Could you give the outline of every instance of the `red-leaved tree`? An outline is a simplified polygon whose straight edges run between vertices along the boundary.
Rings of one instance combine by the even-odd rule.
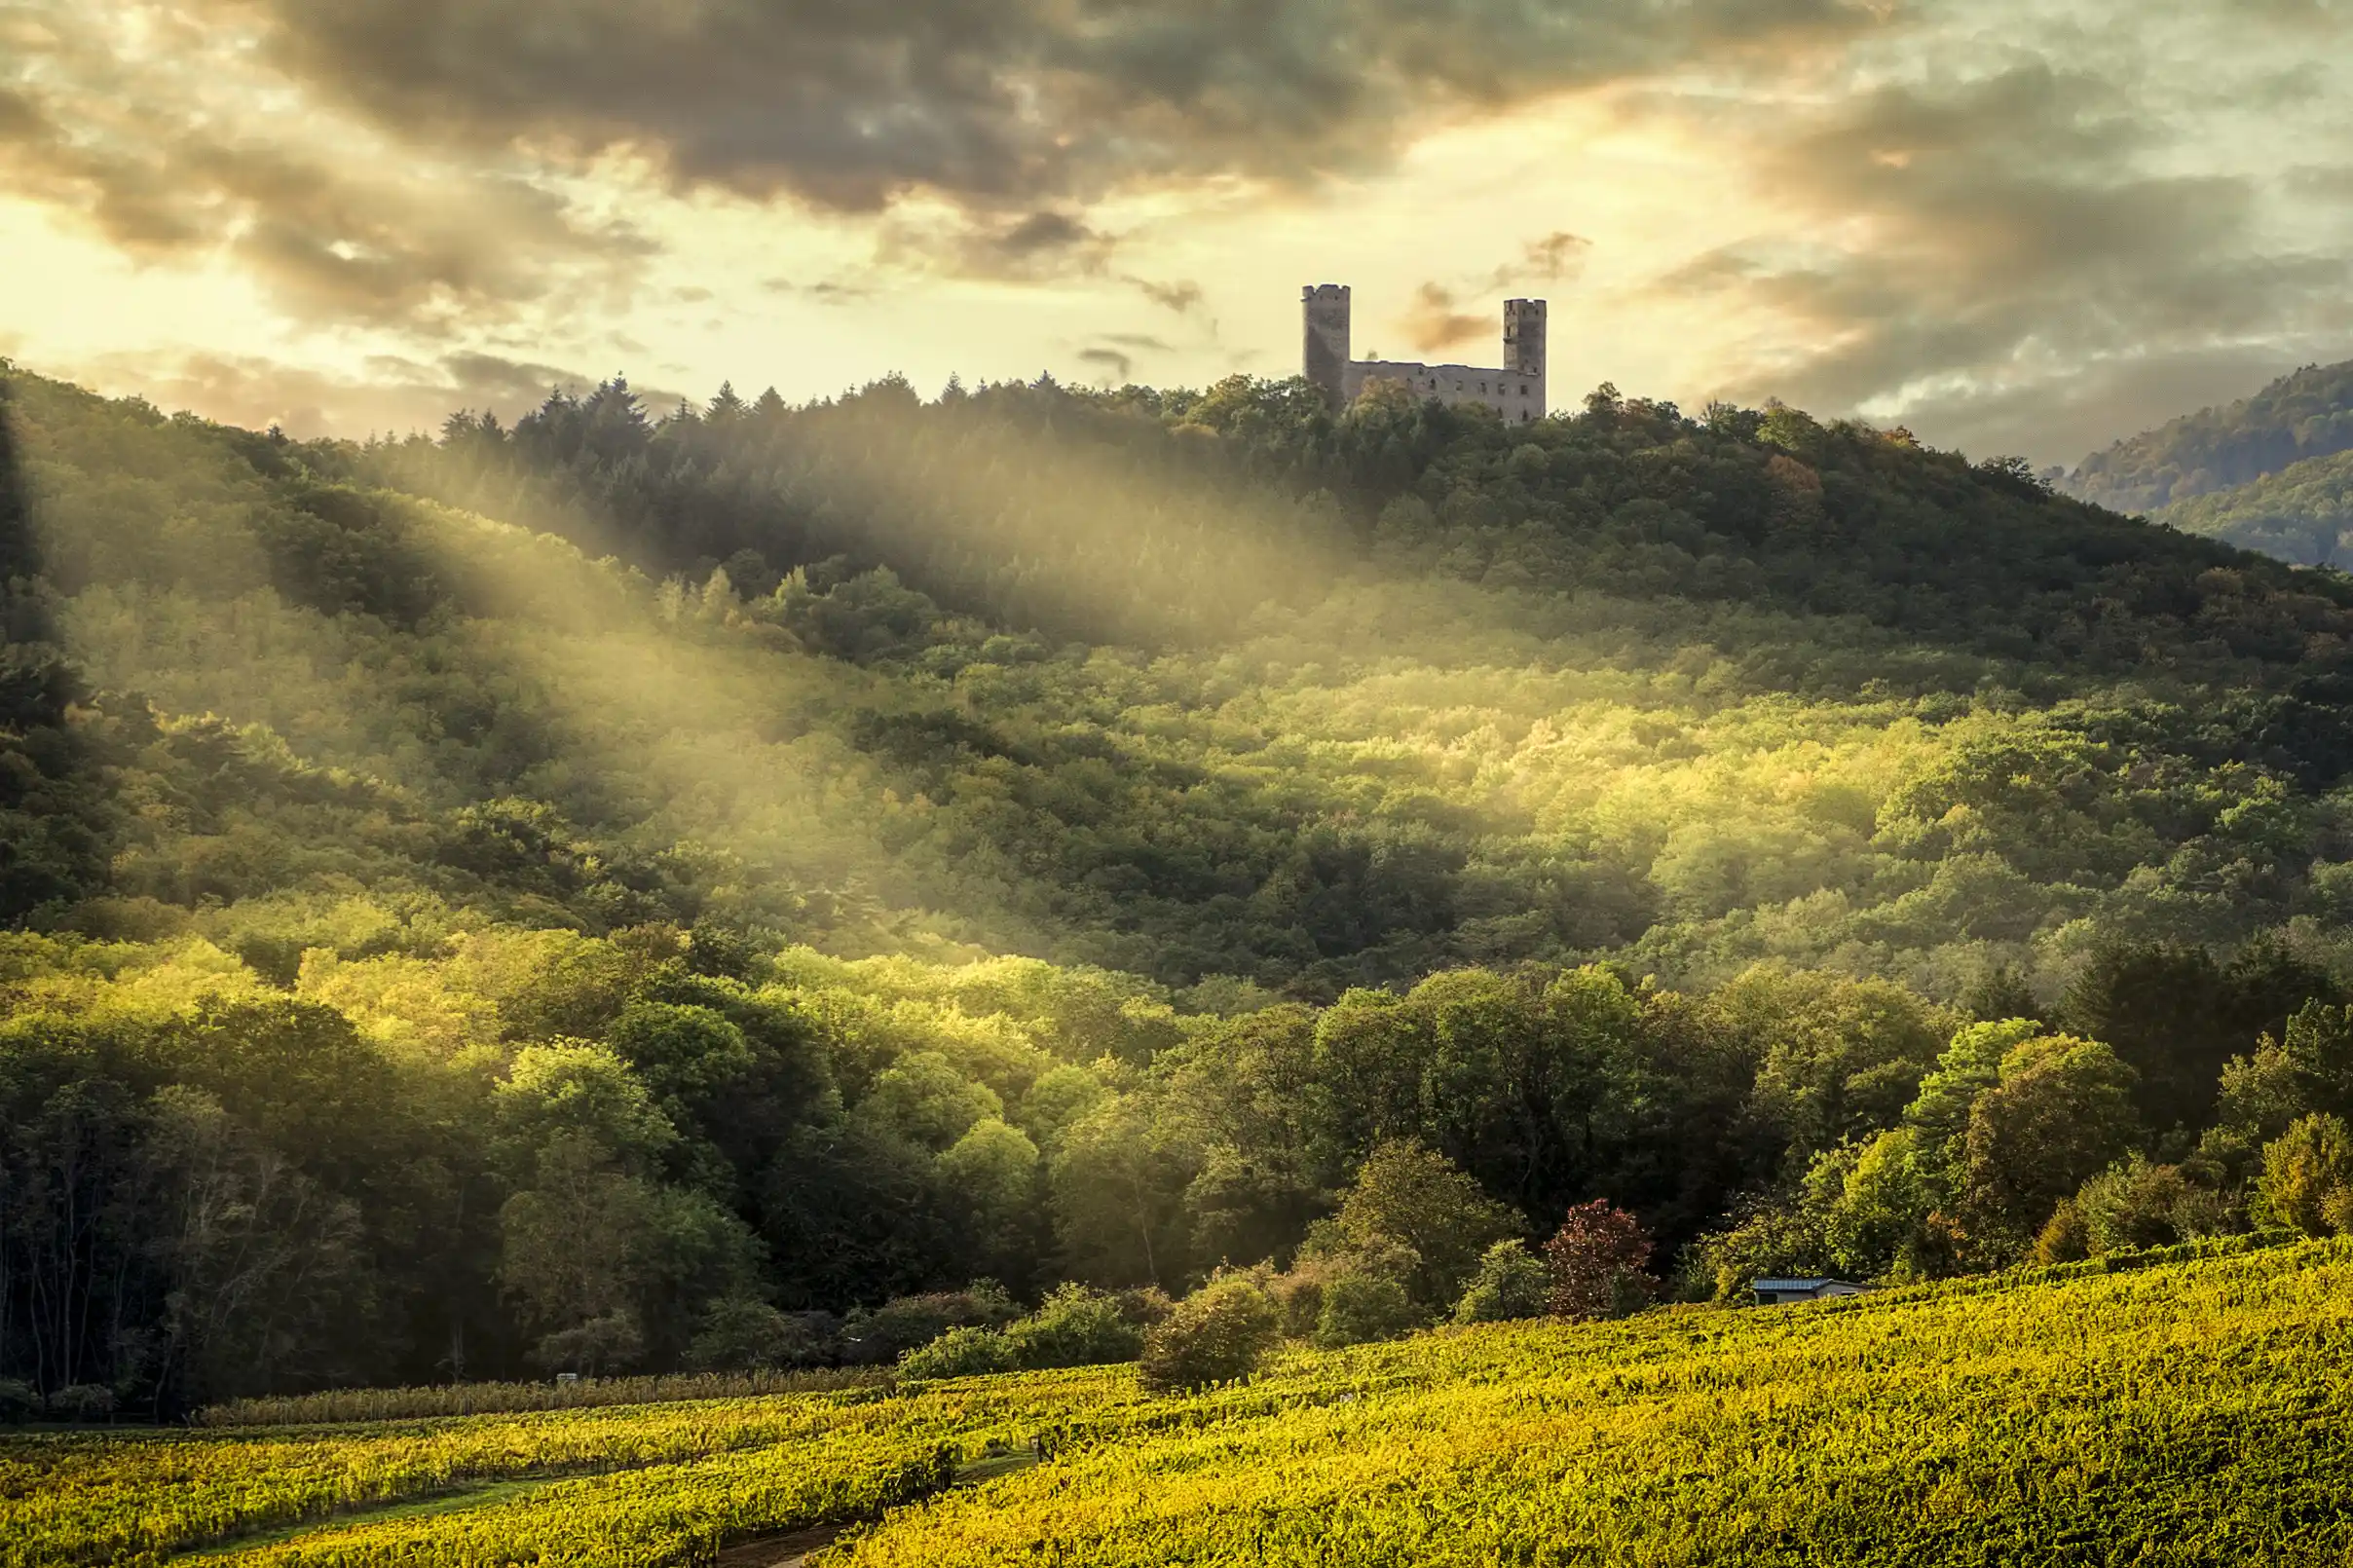
[[[1650,1298],[1655,1283],[1645,1270],[1654,1251],[1654,1242],[1636,1217],[1598,1199],[1570,1209],[1560,1228],[1543,1251],[1551,1280],[1548,1310],[1555,1316],[1577,1319],[1605,1317],[1632,1311]]]

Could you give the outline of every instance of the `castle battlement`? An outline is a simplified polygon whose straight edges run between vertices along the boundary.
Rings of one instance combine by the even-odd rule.
[[[1360,361],[1351,358],[1351,290],[1345,285],[1326,283],[1303,288],[1304,344],[1303,374],[1324,391],[1336,409],[1349,405],[1374,381],[1401,383],[1413,397],[1450,405],[1476,403],[1494,408],[1509,423],[1523,423],[1546,416],[1547,301],[1514,299],[1505,304],[1503,327],[1504,365],[1492,367],[1385,360]]]

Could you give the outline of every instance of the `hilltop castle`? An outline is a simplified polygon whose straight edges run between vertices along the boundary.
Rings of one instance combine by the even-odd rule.
[[[1434,400],[1450,405],[1479,403],[1494,408],[1510,423],[1529,422],[1546,416],[1546,300],[1512,299],[1505,303],[1503,331],[1504,368],[1351,359],[1351,291],[1347,285],[1320,284],[1303,289],[1305,377],[1325,391],[1336,409],[1352,403],[1369,381],[1382,380],[1401,383],[1417,400]]]

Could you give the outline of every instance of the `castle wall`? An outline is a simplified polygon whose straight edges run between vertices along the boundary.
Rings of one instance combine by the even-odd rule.
[[[1544,377],[1502,368],[1382,360],[1349,362],[1343,380],[1343,402],[1353,402],[1370,381],[1379,380],[1401,383],[1417,401],[1437,401],[1447,406],[1478,403],[1495,409],[1507,423],[1523,423],[1544,418],[1548,410]]]

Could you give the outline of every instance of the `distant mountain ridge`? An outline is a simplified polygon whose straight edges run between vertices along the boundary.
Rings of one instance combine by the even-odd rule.
[[[2059,485],[2072,496],[2125,513],[2148,513],[2174,504],[2250,484],[2305,461],[2353,449],[2353,359],[2329,366],[2310,365],[2278,379],[2249,398],[2185,415],[2087,456]]]
[[[2303,566],[2341,567],[2346,564],[2345,534],[2353,528],[2353,449],[2303,460],[2279,471],[2229,490],[2180,500],[2151,516],[2186,534],[2209,538]]]

